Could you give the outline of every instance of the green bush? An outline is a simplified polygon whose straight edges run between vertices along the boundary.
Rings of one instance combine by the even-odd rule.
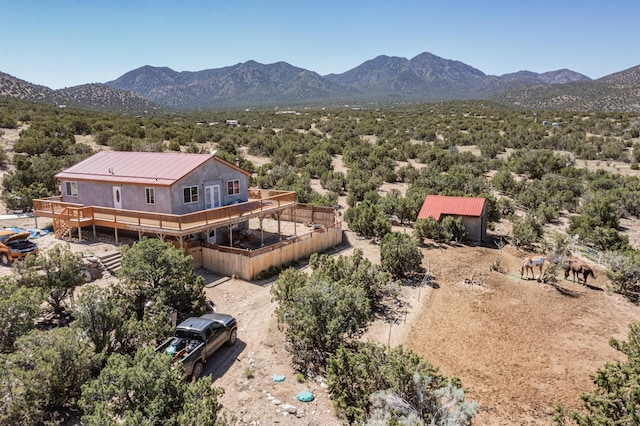
[[[382,240],[380,246],[381,264],[384,270],[390,273],[395,277],[403,277],[411,272],[420,270],[423,255],[416,242],[412,237],[407,234],[392,232],[385,235]]]
[[[342,346],[329,358],[327,366],[327,382],[331,396],[340,412],[349,422],[358,424],[370,419],[376,424],[450,424],[469,425],[476,412],[476,404],[465,400],[460,381],[456,378],[449,379],[439,374],[437,369],[421,357],[414,353],[401,347],[391,349],[375,343],[358,343],[352,352]]]

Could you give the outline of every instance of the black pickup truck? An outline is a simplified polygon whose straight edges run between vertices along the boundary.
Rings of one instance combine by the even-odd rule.
[[[159,353],[165,353],[172,356],[174,361],[180,362],[184,365],[185,375],[195,380],[201,376],[204,369],[204,365],[209,357],[224,344],[231,345],[235,344],[237,337],[237,320],[230,315],[215,313],[210,313],[197,317],[191,317],[177,325],[173,336],[154,349]]]

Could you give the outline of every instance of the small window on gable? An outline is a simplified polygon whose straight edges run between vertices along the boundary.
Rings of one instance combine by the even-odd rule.
[[[146,189],[145,187],[146,204],[150,204],[151,205],[155,204],[155,188],[153,188],[147,187]]]
[[[196,186],[192,186],[190,187],[185,187],[183,191],[184,201],[185,204],[194,203],[198,202],[198,187]]]
[[[240,181],[238,180],[231,180],[227,182],[228,188],[228,195],[236,195],[240,193]]]
[[[66,182],[66,195],[68,196],[77,197],[78,193],[77,182]]]

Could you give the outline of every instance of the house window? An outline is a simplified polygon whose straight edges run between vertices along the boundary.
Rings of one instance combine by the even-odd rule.
[[[198,202],[198,187],[196,186],[193,186],[189,187],[185,187],[183,191],[184,201],[185,204]]]
[[[78,193],[77,182],[66,182],[66,195],[68,196],[77,197]]]
[[[146,204],[150,204],[151,205],[155,204],[155,189],[153,188],[148,188],[150,187],[146,188],[145,187]]]
[[[231,180],[227,182],[228,188],[228,195],[235,195],[240,193],[240,181],[238,180]]]

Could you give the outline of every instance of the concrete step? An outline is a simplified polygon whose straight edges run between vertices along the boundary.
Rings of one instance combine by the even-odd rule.
[[[116,272],[121,269],[121,259],[122,257],[119,251],[107,253],[97,256],[108,272],[113,275],[116,275]]]

